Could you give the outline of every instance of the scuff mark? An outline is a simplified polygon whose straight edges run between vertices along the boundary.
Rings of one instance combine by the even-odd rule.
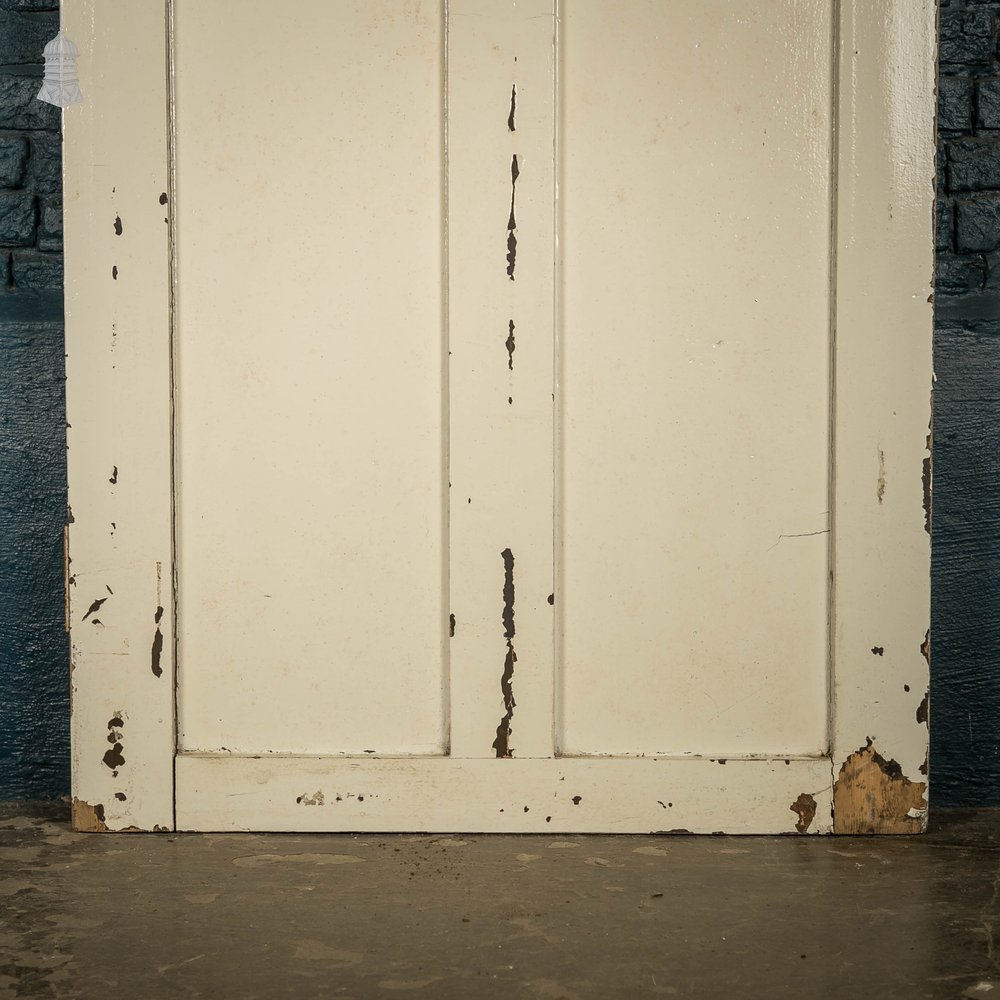
[[[109,484],[116,485],[118,481],[118,468],[115,464],[111,477],[109,479]]]
[[[915,715],[917,723],[924,724],[928,724],[929,718],[929,688],[916,711]]]
[[[516,103],[516,85],[512,85],[510,100],[510,108],[507,122],[507,126],[510,132],[516,131],[515,121]]]
[[[790,810],[796,813],[799,817],[795,824],[796,832],[805,833],[815,817],[817,806],[814,796],[808,793],[801,793],[791,805]]]
[[[847,757],[834,784],[833,808],[835,832],[839,834],[901,834],[922,832],[926,825],[926,782],[913,782],[904,775],[897,761],[885,758],[877,752],[872,739],[868,738],[865,745]],[[918,815],[911,815],[911,810],[918,810]]]
[[[876,493],[879,505],[883,504],[886,485],[885,455],[883,450],[879,447],[878,452],[878,467],[879,467]]]
[[[501,680],[501,690],[505,713],[496,730],[496,737],[492,744],[498,758],[513,758],[513,752],[510,746],[511,722],[516,705],[513,694],[512,683],[514,668],[517,658],[512,641],[515,635],[514,605],[515,593],[513,574],[514,570],[514,557],[510,548],[506,548],[501,552],[504,568],[504,582],[502,592],[503,601],[501,618],[506,642],[506,652]]]
[[[873,655],[882,656],[884,655],[884,647],[878,646],[874,646],[871,648],[871,652]]]
[[[119,215],[116,215],[114,223],[114,231],[116,236],[121,236],[123,232],[123,228],[122,221]]]
[[[99,610],[104,603],[108,600],[108,597],[94,600],[85,614],[82,620],[85,621],[92,615]]]
[[[514,335],[515,325],[513,320],[509,320],[509,327],[508,336],[505,342],[505,346],[508,354],[508,366],[509,370],[513,371],[513,353],[515,349],[515,339]]]
[[[164,610],[163,606],[158,606],[154,615],[155,630],[151,650],[151,672],[158,678],[162,676],[161,658],[163,646],[163,637],[160,624]]]
[[[74,797],[72,801],[71,817],[73,830],[80,832],[108,832],[105,823],[105,811],[102,804],[93,805]]]
[[[455,616],[452,612],[449,616],[449,636],[454,638],[456,625],[456,620]]]
[[[507,267],[506,272],[510,280],[513,281],[516,261],[516,250],[517,242],[515,234],[516,227],[515,212],[515,187],[519,172],[518,159],[516,154],[511,157],[511,186],[512,184],[510,210],[507,228],[508,232],[507,247]]]

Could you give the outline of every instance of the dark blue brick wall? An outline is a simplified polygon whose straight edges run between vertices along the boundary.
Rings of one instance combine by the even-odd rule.
[[[932,744],[933,801],[939,804],[1000,804],[1000,466],[1000,69],[997,28],[1000,0],[942,0],[941,22],[935,367],[937,372],[934,454]],[[63,627],[62,538],[65,504],[60,152],[59,111],[34,100],[41,74],[42,45],[58,28],[55,0],[0,0],[0,503],[0,798],[60,795],[68,791],[68,655]]]
[[[61,147],[59,110],[34,100],[41,81],[43,44],[59,30],[55,0],[0,0],[0,798],[51,797],[69,790],[68,696],[68,653],[63,621],[62,529],[65,518],[65,425],[62,299]]]
[[[935,366],[936,378],[934,444],[931,750],[932,801],[947,805],[1000,805],[1000,421],[1000,62],[998,48],[998,0],[944,0],[941,9]]]

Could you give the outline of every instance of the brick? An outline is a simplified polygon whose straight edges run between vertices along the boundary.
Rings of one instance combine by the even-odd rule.
[[[5,65],[40,64],[44,62],[43,50],[46,43],[57,34],[59,27],[59,17],[57,13],[25,13],[0,11],[0,64]]]
[[[944,130],[966,132],[971,131],[972,121],[973,83],[970,78],[961,76],[943,76],[939,78],[938,91],[938,128]]]
[[[946,253],[939,253],[936,257],[936,267],[935,294],[943,296],[954,296],[980,290],[984,285],[986,273],[985,261],[980,257],[961,257]]]
[[[17,191],[13,192],[0,192],[0,246],[28,246],[34,244],[36,223],[36,204],[34,196],[30,192]]]
[[[956,248],[959,253],[984,253],[1000,249],[1000,194],[984,196],[956,203],[956,221],[955,230]]]
[[[994,52],[993,18],[990,10],[964,10],[952,7],[940,11],[940,40],[939,61],[943,64],[981,64],[989,62]]]
[[[58,201],[43,201],[40,205],[40,221],[37,240],[37,249],[44,251],[62,251],[63,226],[62,221],[62,204]]]
[[[986,255],[986,277],[984,286],[987,291],[1000,292],[1000,252],[996,252]]]
[[[976,107],[976,117],[978,127],[986,129],[1000,129],[1000,78],[994,77],[979,80],[977,84]]]
[[[937,250],[952,250],[952,243],[954,224],[954,208],[951,202],[942,198],[938,198],[936,205],[935,245]]]
[[[17,11],[24,12],[33,11],[37,12],[42,11],[54,11],[58,10],[58,4],[57,0],[0,0],[0,10],[7,11]]]
[[[980,190],[1000,187],[1000,138],[990,137],[976,137],[953,140],[947,143],[948,159],[948,186],[951,191]]]
[[[15,251],[13,255],[13,281],[16,288],[23,289],[61,288],[63,284],[63,263],[61,255],[51,254],[43,254],[33,251]]]
[[[29,146],[26,136],[0,136],[0,187],[16,187],[20,186],[24,178],[29,152]]]
[[[62,151],[61,146],[61,135],[53,132],[37,132],[30,137],[31,151],[25,185],[40,195],[60,196],[62,183],[61,176]]]
[[[19,75],[20,76],[2,75],[0,79],[0,129],[39,130],[44,129],[58,131],[60,124],[60,109],[54,106],[37,100],[36,96],[41,86],[41,78],[37,76]]]

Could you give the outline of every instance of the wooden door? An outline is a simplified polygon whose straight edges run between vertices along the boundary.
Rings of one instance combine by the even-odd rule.
[[[934,4],[800,0],[697,3],[583,0],[439,0],[274,4],[143,0],[123,10],[105,0],[69,0],[63,26],[80,48],[84,104],[66,111],[70,515],[67,602],[73,649],[75,822],[80,829],[915,832],[926,825],[930,317]]]

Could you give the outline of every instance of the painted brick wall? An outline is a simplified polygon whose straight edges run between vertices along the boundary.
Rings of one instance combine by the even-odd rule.
[[[0,797],[48,797],[68,792],[68,656],[62,605],[62,528],[65,518],[65,427],[62,299],[61,155],[59,110],[33,99],[41,82],[43,45],[59,30],[56,0],[0,0]]]
[[[939,170],[934,511],[932,735],[933,801],[939,804],[1000,804],[1000,490],[1000,67],[997,32],[1000,0],[942,0]],[[42,46],[58,29],[55,0],[0,0],[0,798],[59,795],[68,791],[68,657],[62,617],[62,529],[65,500],[59,111],[34,100],[41,74]]]
[[[941,804],[1000,805],[1000,300],[1000,50],[998,46],[998,0],[943,0],[941,8],[935,365],[937,380],[935,402],[933,539],[933,652],[931,721],[933,800]]]

